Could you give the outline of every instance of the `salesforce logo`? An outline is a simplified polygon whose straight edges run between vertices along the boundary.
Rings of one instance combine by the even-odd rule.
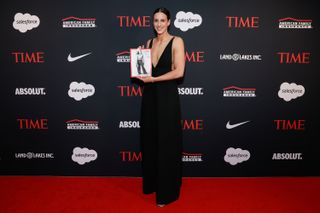
[[[73,161],[79,163],[77,164],[84,165],[86,163],[88,163],[97,159],[97,152],[94,150],[90,150],[87,148],[83,148],[77,147],[73,149],[73,153],[72,158]]]
[[[281,84],[280,89],[278,92],[278,96],[283,99],[287,102],[292,101],[290,100],[295,99],[304,95],[305,91],[305,88],[301,85],[297,85],[296,83],[292,83],[290,84],[287,82],[285,82]]]
[[[72,98],[73,98],[77,101],[79,101],[90,96],[91,96],[95,93],[95,89],[92,84],[87,84],[83,82],[77,83],[79,82],[72,82],[69,87],[68,95]]]
[[[28,30],[32,30],[34,28],[38,27],[40,23],[40,19],[35,15],[31,15],[28,13],[23,14],[21,13],[16,13],[16,15],[14,17],[13,28],[20,31],[22,33],[24,33],[28,31]]]
[[[248,160],[250,157],[250,152],[247,150],[243,150],[240,148],[235,149],[231,147],[226,150],[226,153],[224,157],[224,160],[232,165],[237,165],[235,164],[241,163]]]
[[[194,14],[191,12],[187,12],[181,11],[176,14],[176,18],[174,22],[174,26],[184,32],[189,31],[187,30],[192,29],[201,25],[202,21],[202,17],[198,14]]]

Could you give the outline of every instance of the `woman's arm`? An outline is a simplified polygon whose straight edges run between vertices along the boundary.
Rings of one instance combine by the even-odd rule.
[[[185,51],[183,39],[179,37],[175,37],[174,41],[173,42],[173,66],[172,70],[167,73],[157,77],[140,77],[139,79],[147,83],[171,80],[180,78],[184,76],[185,64]]]

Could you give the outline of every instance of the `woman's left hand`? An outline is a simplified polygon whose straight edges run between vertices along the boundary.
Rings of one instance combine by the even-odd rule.
[[[136,77],[145,83],[154,83],[155,82],[155,78],[151,76],[148,76],[144,77]]]

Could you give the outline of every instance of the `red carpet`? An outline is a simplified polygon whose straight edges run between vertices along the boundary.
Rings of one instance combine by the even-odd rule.
[[[143,195],[141,191],[141,178],[87,177],[56,177],[38,176],[34,177],[16,176],[2,176],[0,179],[0,213],[54,213],[127,213],[144,212],[151,213],[155,212],[194,213],[248,213],[252,212],[257,213],[265,212],[272,213],[320,213],[320,178],[184,178],[180,199],[173,203],[162,208],[156,207],[154,194],[150,195]]]

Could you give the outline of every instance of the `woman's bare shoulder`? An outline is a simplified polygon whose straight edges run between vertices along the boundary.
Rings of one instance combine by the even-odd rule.
[[[184,42],[182,38],[178,36],[174,36],[173,45],[176,46],[184,46]]]
[[[183,41],[183,38],[179,36],[175,36],[174,34],[173,38],[174,36],[174,40]]]
[[[154,38],[151,38],[147,40],[147,45],[146,46],[147,48],[150,47],[150,44],[153,39]]]

